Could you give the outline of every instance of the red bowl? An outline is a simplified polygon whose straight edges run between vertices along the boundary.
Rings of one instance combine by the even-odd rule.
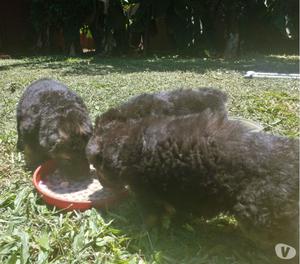
[[[35,171],[33,175],[33,183],[35,187],[40,194],[42,198],[47,204],[55,206],[58,208],[67,210],[69,211],[74,210],[78,210],[83,211],[89,209],[93,207],[98,208],[105,208],[113,204],[126,196],[127,196],[128,192],[126,191],[119,193],[117,193],[113,196],[107,197],[107,198],[95,201],[76,201],[64,200],[44,192],[40,187],[39,183],[43,178],[46,175],[53,172],[57,168],[54,161],[50,160],[38,167]]]

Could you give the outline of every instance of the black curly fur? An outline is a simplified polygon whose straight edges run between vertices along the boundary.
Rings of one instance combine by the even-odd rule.
[[[147,207],[150,203],[163,206],[167,204],[174,206],[177,211],[189,211],[210,217],[222,212],[228,212],[235,215],[243,229],[249,233],[269,241],[287,243],[293,245],[297,244],[298,220],[298,182],[299,159],[298,140],[273,135],[261,132],[252,132],[239,121],[228,120],[222,98],[226,98],[218,91],[213,89],[195,90],[179,90],[168,93],[161,93],[168,99],[156,104],[152,103],[162,94],[140,96],[97,118],[95,131],[87,146],[87,155],[89,160],[97,169],[103,183],[115,187],[128,184]],[[203,93],[213,94],[209,101],[204,101]],[[195,103],[195,107],[188,103],[190,99]]]
[[[117,108],[113,108],[101,115],[101,119],[110,120],[121,120],[134,119],[152,116],[171,115],[183,115],[201,112],[207,108],[209,108],[213,111],[217,111],[226,114],[225,105],[228,96],[220,90],[208,88],[203,88],[198,90],[190,89],[182,89],[166,92],[162,92],[155,94],[142,94],[132,98],[127,102]]]
[[[47,159],[55,159],[59,165],[68,175],[76,175],[88,172],[88,164],[84,151],[89,138],[92,133],[92,125],[85,105],[82,99],[76,94],[61,83],[50,79],[42,79],[32,83],[27,87],[20,100],[17,107],[17,124],[18,138],[17,147],[19,151],[24,151],[26,164],[31,169],[33,169]]]

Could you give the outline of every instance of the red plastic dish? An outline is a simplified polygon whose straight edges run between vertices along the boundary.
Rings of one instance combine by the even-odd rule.
[[[119,193],[107,198],[95,201],[74,201],[64,200],[46,193],[40,188],[39,183],[45,175],[53,172],[56,168],[55,161],[49,160],[40,166],[36,169],[33,175],[33,183],[35,187],[40,194],[42,198],[47,204],[55,206],[58,208],[67,210],[69,211],[74,210],[78,210],[83,211],[89,209],[93,207],[100,208],[104,208],[109,206],[123,198],[129,193],[126,191]]]

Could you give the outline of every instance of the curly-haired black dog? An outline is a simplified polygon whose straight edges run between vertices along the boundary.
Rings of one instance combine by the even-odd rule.
[[[109,111],[96,119],[95,131],[87,146],[87,154],[89,161],[96,167],[102,184],[117,188],[127,184],[145,205],[160,210],[190,211],[209,217],[225,212],[234,214],[243,229],[253,236],[258,235],[262,240],[286,243],[293,245],[297,244],[298,220],[298,204],[299,140],[252,131],[240,121],[228,119],[224,104],[227,96],[215,89],[200,89],[198,90],[179,90],[167,93],[139,96],[127,103]]]
[[[63,84],[51,79],[42,79],[32,83],[27,87],[20,100],[17,107],[17,124],[18,138],[17,147],[19,151],[24,151],[26,164],[31,170],[48,159],[55,159],[58,165],[67,175],[75,177],[84,174],[90,169],[85,154],[85,147],[92,133],[92,125],[85,105],[83,101],[78,95],[71,91]]]

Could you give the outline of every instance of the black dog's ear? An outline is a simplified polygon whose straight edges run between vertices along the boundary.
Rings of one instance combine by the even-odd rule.
[[[221,104],[225,104],[227,102],[228,98],[227,94],[224,92],[218,89],[212,88],[204,88],[204,90],[206,94],[208,100],[209,100],[213,103]]]
[[[95,120],[95,128],[98,130],[102,128],[103,128],[104,125],[114,120],[115,118],[115,116],[111,113],[113,112],[114,114],[115,110],[116,109],[113,109],[109,110],[101,115],[98,115]]]
[[[97,126],[101,121],[101,116],[97,115],[99,116],[96,116],[95,122],[95,126]]]
[[[99,116],[97,116],[96,120],[96,124],[106,124],[106,123],[114,120],[125,121],[126,119],[126,113],[121,111],[120,109],[116,108],[111,108]]]
[[[94,130],[94,134],[96,132],[98,133],[102,131],[103,131],[103,121],[102,123],[103,118],[100,114],[100,116],[98,115],[95,120]]]
[[[205,100],[207,107],[211,108],[212,110],[219,111],[225,111],[225,114],[227,111],[225,105],[228,99],[227,94],[226,94],[220,90],[211,88],[207,88],[206,93]]]
[[[66,140],[71,136],[86,136],[88,137],[92,135],[93,129],[92,124],[87,115],[79,111],[69,111],[65,116],[61,116],[58,126],[59,128],[59,135],[61,136],[62,140]]]

